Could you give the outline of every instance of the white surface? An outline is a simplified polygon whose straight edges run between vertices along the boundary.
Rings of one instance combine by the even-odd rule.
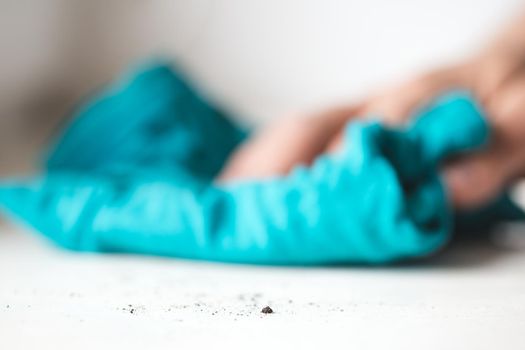
[[[99,256],[76,254],[55,249],[37,237],[9,226],[2,226],[0,233],[0,349],[184,349],[188,348],[269,349],[479,349],[523,349],[525,338],[525,231],[501,241],[498,245],[476,243],[459,246],[421,264],[386,268],[346,267],[318,268],[278,268],[226,265],[132,256]],[[259,309],[268,304],[275,310],[275,314],[263,315]]]

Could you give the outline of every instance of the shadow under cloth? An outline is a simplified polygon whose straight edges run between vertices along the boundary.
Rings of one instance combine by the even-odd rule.
[[[451,210],[438,170],[443,161],[452,156],[484,147],[489,140],[490,128],[477,104],[466,92],[454,92],[441,97],[416,116],[412,124],[401,129],[393,129],[376,122],[352,121],[346,126],[343,150],[337,154],[320,156],[310,167],[297,167],[288,176],[265,180],[216,185],[213,180],[234,149],[248,137],[248,132],[202,98],[167,64],[150,64],[126,75],[79,111],[48,154],[43,174],[32,178],[4,181],[0,186],[0,207],[63,247],[81,251],[138,253],[196,259],[263,264],[387,263],[402,259],[422,257],[437,251],[450,239],[455,223],[471,229],[509,218],[522,218],[523,214],[505,197],[478,212],[459,216]]]

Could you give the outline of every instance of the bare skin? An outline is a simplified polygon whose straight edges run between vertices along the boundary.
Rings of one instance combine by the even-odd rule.
[[[401,124],[407,121],[413,113],[440,94],[449,90],[459,88],[470,90],[481,103],[494,129],[492,144],[486,151],[472,154],[447,166],[443,172],[452,203],[457,207],[465,208],[478,206],[493,198],[505,186],[525,174],[525,15],[522,15],[481,52],[458,64],[442,67],[386,89],[366,99],[363,103],[331,109],[304,117],[280,120],[262,130],[235,153],[219,177],[219,181],[226,182],[247,179],[256,179],[286,175],[297,164],[309,164],[322,153],[337,151],[340,146],[342,129],[348,120],[370,114],[382,116],[387,124]]]
[[[285,175],[294,167],[300,164],[309,165],[317,157],[326,151],[329,145],[351,117],[360,115],[361,106],[343,106],[312,114],[303,117],[288,117],[271,124],[260,131],[237,150],[219,176],[219,182],[228,182],[237,180],[260,179]]]

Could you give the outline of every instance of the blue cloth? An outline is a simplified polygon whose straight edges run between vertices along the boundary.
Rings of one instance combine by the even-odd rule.
[[[202,99],[167,65],[154,65],[128,75],[79,112],[48,156],[45,173],[37,178],[5,182],[0,188],[0,206],[61,246],[82,251],[139,253],[198,259],[266,264],[319,264],[345,262],[382,263],[428,255],[441,248],[450,237],[455,216],[449,207],[445,191],[438,174],[438,166],[449,156],[483,147],[489,138],[489,128],[476,104],[467,94],[459,92],[444,96],[417,117],[413,124],[402,130],[392,129],[375,122],[350,122],[346,129],[343,151],[339,154],[321,156],[310,168],[298,167],[288,176],[265,181],[245,182],[219,186],[212,181],[230,154],[246,138],[247,133]]]

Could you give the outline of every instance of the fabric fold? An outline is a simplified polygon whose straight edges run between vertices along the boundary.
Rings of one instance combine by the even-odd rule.
[[[417,117],[415,123],[404,129],[392,129],[375,122],[350,122],[346,128],[343,150],[338,154],[320,156],[310,168],[298,167],[287,176],[268,180],[216,185],[212,179],[232,151],[245,139],[246,132],[200,98],[171,70],[164,66],[153,66],[125,79],[80,112],[54,148],[47,163],[47,171],[39,178],[6,183],[0,186],[0,206],[61,246],[82,251],[138,253],[197,259],[262,264],[384,263],[431,254],[441,248],[450,237],[454,221],[439,174],[439,167],[447,157],[483,147],[489,138],[489,128],[478,106],[468,94],[458,92],[444,96]]]

